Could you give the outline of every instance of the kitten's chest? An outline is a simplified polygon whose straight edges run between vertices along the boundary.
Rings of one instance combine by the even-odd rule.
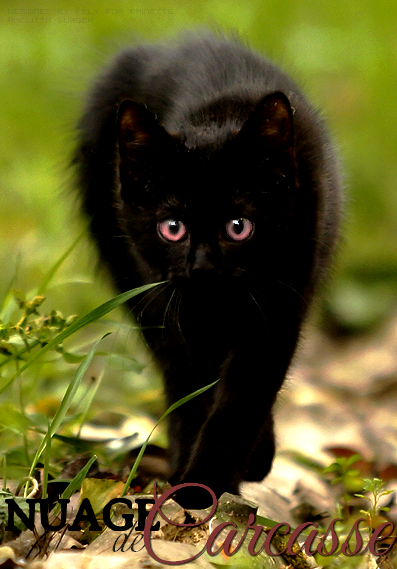
[[[152,326],[153,330],[150,334],[153,343],[157,345],[161,343],[171,346],[178,346],[185,345],[192,354],[204,354],[207,358],[210,352],[221,361],[229,352],[249,343],[266,334],[267,327],[266,314],[266,306],[262,306],[252,293],[243,286],[228,286],[215,280],[211,283],[176,289],[158,298],[156,302],[148,312],[147,317],[142,319],[142,324],[146,326]]]

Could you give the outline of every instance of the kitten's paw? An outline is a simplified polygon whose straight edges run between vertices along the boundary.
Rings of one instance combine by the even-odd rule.
[[[170,480],[170,482],[173,486],[182,485],[173,496],[173,499],[185,509],[205,509],[213,506],[213,505],[225,491],[234,494],[238,494],[238,487],[233,486],[230,484],[224,484],[222,480],[221,484],[211,481],[207,481],[201,477],[197,476],[189,476],[189,478],[176,481],[175,478]],[[197,481],[195,484],[200,484],[200,486],[192,485],[192,480]]]
[[[213,506],[214,502],[218,497],[214,498],[207,490],[201,487],[193,486],[187,486],[178,490],[173,497],[174,500],[185,509],[197,509],[199,510],[209,508]]]

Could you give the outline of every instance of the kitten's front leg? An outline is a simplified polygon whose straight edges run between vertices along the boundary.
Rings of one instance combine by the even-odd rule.
[[[263,343],[253,342],[233,355],[225,368],[220,382],[216,387],[215,400],[207,418],[202,426],[191,451],[189,460],[179,482],[196,482],[204,484],[211,488],[218,497],[224,492],[238,493],[239,484],[244,480],[260,480],[269,472],[274,454],[273,420],[271,414],[273,405],[284,378],[292,355],[295,342],[286,345],[273,342],[263,350]],[[202,492],[184,490],[178,502],[189,507],[202,507],[211,498]]]
[[[192,448],[207,418],[212,407],[214,395],[214,389],[212,388],[175,409],[168,418],[169,460],[171,473],[170,482],[174,484],[178,484],[186,467],[189,462]],[[205,371],[200,368],[204,358],[194,358],[186,347],[168,345],[157,349],[155,353],[164,370],[164,375],[168,407],[190,394],[217,379],[219,363],[206,360]]]

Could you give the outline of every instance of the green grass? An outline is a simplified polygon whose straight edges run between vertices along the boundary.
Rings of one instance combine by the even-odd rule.
[[[58,461],[78,451],[92,454],[94,446],[80,440],[83,424],[104,411],[114,411],[119,421],[133,416],[134,410],[158,417],[161,408],[161,399],[159,395],[159,377],[150,362],[151,358],[140,345],[137,326],[125,325],[103,318],[130,299],[157,285],[147,285],[119,295],[101,304],[80,317],[73,315],[65,318],[60,311],[52,309],[49,313],[42,311],[47,301],[44,295],[27,296],[22,292],[12,288],[17,278],[15,273],[8,286],[6,294],[0,305],[0,396],[0,455],[3,460],[4,488],[8,478],[32,477],[44,451],[44,491],[46,492],[48,473],[55,474],[59,468]],[[80,235],[46,273],[36,290],[41,293],[47,292],[62,266],[80,242]],[[97,392],[106,368],[107,389]],[[52,437],[62,441],[51,454],[50,447]],[[112,342],[104,340],[111,332],[115,333]],[[119,398],[124,388],[126,392],[121,402]],[[97,350],[99,342],[104,346],[101,351]],[[94,365],[94,354],[100,363]],[[103,403],[113,401],[113,407]],[[132,357],[137,352],[139,360]],[[99,320],[102,326],[94,326]],[[124,448],[124,454],[128,449],[128,443]],[[118,389],[113,389],[116,381]]]

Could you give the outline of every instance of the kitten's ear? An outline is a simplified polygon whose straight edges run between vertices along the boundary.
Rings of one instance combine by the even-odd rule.
[[[159,166],[167,151],[170,147],[169,142],[171,138],[153,114],[144,106],[133,101],[127,100],[120,105],[117,118],[117,124],[119,159],[119,176],[121,187],[120,195],[123,201],[130,202],[134,192],[147,188],[147,183],[153,175],[154,167]]]
[[[281,92],[277,92],[268,95],[261,100],[249,117],[239,134],[239,138],[249,137],[250,139],[259,137],[262,142],[268,147],[279,152],[285,152],[293,156],[294,140],[293,113],[288,98]]]
[[[158,122],[153,114],[148,111],[146,107],[133,101],[128,100],[121,103],[118,113],[118,137],[120,153],[122,156],[146,146],[161,143],[167,135],[164,129]]]

